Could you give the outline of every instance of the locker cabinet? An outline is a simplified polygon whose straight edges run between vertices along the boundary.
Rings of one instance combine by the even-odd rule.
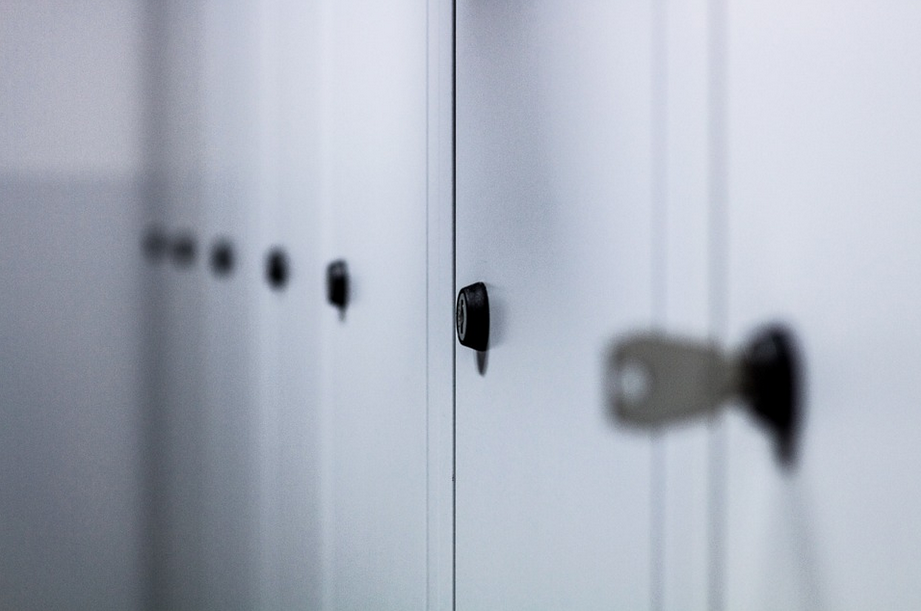
[[[202,555],[200,605],[216,609],[269,608],[275,601],[278,588],[276,531],[280,528],[276,513],[278,493],[275,420],[279,405],[267,389],[277,386],[276,335],[279,323],[280,301],[266,282],[263,260],[268,246],[278,239],[272,232],[282,201],[267,194],[278,183],[278,173],[273,163],[278,145],[270,123],[279,119],[266,108],[275,108],[278,94],[273,87],[277,72],[265,70],[280,35],[273,27],[270,3],[234,2],[202,2],[196,4],[198,83],[185,85],[196,92],[200,125],[198,172],[202,182],[200,222],[201,258],[198,265],[204,297],[203,307],[202,369],[204,393],[198,406],[187,406],[203,413],[205,424],[202,440],[204,485],[201,524]],[[223,243],[231,250],[232,265],[224,274],[215,268],[214,249]],[[172,21],[171,27],[181,27],[182,22]]]

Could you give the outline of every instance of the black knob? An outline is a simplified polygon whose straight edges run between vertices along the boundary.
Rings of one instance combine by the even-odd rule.
[[[795,459],[801,414],[800,361],[798,349],[792,333],[783,326],[774,324],[763,328],[755,333],[749,341],[742,357],[743,371],[742,392],[754,417],[772,433],[778,457],[783,465],[791,465]]]
[[[229,239],[225,238],[219,238],[212,246],[210,261],[212,270],[215,275],[219,277],[227,277],[233,270],[235,259],[233,245]]]
[[[176,235],[173,241],[171,249],[171,256],[174,263],[178,266],[184,268],[190,267],[195,261],[197,250],[196,240],[192,232],[186,231]]]
[[[160,227],[149,227],[144,236],[142,246],[143,251],[148,260],[154,263],[158,263],[163,260],[167,253],[169,242],[165,232]]]
[[[276,290],[282,290],[286,285],[290,275],[289,263],[288,258],[283,249],[276,247],[269,251],[266,260],[266,278],[270,286]]]
[[[459,342],[463,345],[478,351],[485,352],[488,347],[490,321],[487,288],[481,281],[461,289],[458,295],[456,306],[456,329]]]
[[[327,268],[327,296],[328,302],[338,308],[340,312],[344,312],[348,304],[349,296],[349,279],[347,265],[344,260],[337,260],[330,263]]]

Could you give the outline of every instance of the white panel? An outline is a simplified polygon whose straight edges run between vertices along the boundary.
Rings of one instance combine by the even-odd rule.
[[[472,350],[457,346],[456,600],[458,609],[650,609],[652,589],[651,524],[652,506],[650,441],[648,434],[620,430],[611,421],[602,402],[601,364],[607,341],[617,333],[650,326],[652,306],[651,10],[648,3],[460,2],[457,8],[457,288],[482,280],[490,291],[490,349],[481,364]]]
[[[198,240],[199,255],[191,270],[169,269],[164,285],[166,344],[163,365],[165,471],[160,481],[166,493],[155,575],[155,608],[228,609],[316,608],[320,602],[318,355],[317,319],[322,292],[317,250],[318,148],[317,62],[319,58],[316,8],[308,4],[263,0],[181,3],[154,11],[160,20],[157,41],[156,143],[164,223],[169,230],[192,228]],[[288,283],[274,290],[265,279],[267,254],[276,247],[286,253],[291,268]],[[235,266],[228,277],[215,276],[209,261],[216,239],[228,239],[234,248]]]
[[[260,41],[254,1],[217,1],[201,3],[201,79],[195,90],[200,92],[202,201],[200,270],[204,277],[202,353],[202,395],[200,409],[204,415],[202,439],[203,453],[202,561],[201,605],[209,609],[259,609],[261,574],[258,569],[261,556],[260,524],[261,438],[259,368],[263,363],[259,340],[265,335],[265,324],[256,305],[258,296],[267,291],[262,274],[259,226],[260,210],[254,204],[258,185],[256,101],[260,93],[257,76]],[[225,277],[213,273],[210,257],[218,239],[227,241],[234,250],[234,267]]]
[[[427,318],[428,486],[427,510],[428,536],[428,610],[454,611],[454,316],[454,187],[453,176],[454,164],[453,69],[454,63],[453,6],[440,0],[428,0],[428,120],[427,299]]]
[[[285,0],[274,3],[273,16],[278,42],[278,190],[279,212],[276,229],[279,242],[284,244],[292,262],[290,285],[283,296],[275,334],[280,350],[275,367],[279,387],[273,477],[276,498],[277,526],[275,562],[276,590],[263,602],[266,609],[320,609],[322,604],[321,457],[320,397],[321,393],[321,320],[327,306],[324,300],[324,266],[320,254],[320,203],[322,170],[320,140],[321,111],[319,90],[321,49],[319,2]]]
[[[709,120],[709,13],[707,0],[680,0],[661,2],[661,63],[655,108],[661,109],[655,118],[657,129],[661,131],[661,158],[656,160],[659,169],[661,218],[656,221],[664,223],[661,257],[664,265],[654,270],[654,282],[661,283],[661,303],[655,303],[657,325],[669,332],[703,339],[712,334],[710,310],[710,188],[708,171],[710,161]],[[661,454],[663,470],[653,476],[662,478],[661,542],[662,563],[660,604],[662,609],[708,609],[709,529],[708,465],[710,438],[707,420],[700,420],[670,428],[657,438],[654,451]]]
[[[729,83],[730,327],[738,340],[757,323],[779,317],[789,322],[800,336],[806,361],[808,409],[800,462],[793,473],[784,474],[773,461],[767,439],[742,416],[730,421],[727,577],[726,603],[730,609],[907,609],[921,606],[921,586],[916,573],[921,561],[921,495],[919,429],[921,317],[921,204],[921,81],[915,77],[921,72],[921,4],[895,1],[866,3],[827,1],[761,3],[735,0],[730,5]]]
[[[206,401],[210,416],[207,429],[209,453],[206,536],[207,603],[215,608],[266,609],[318,608],[321,602],[320,565],[319,350],[318,317],[322,302],[322,271],[318,256],[319,110],[317,97],[319,48],[317,7],[309,3],[272,0],[214,3],[208,4],[204,116],[208,185],[208,222],[212,236],[230,235],[238,248],[239,266],[232,279],[210,281],[208,295],[209,348],[206,365],[210,373]],[[290,274],[285,284],[273,288],[267,281],[266,264],[270,252],[277,249],[286,255]]]
[[[331,0],[324,6],[323,103],[323,264],[342,257],[350,272],[350,304],[342,317],[334,307],[325,304],[321,322],[324,361],[325,607],[332,609],[417,609],[425,607],[427,596],[426,311],[427,95],[427,2],[419,0],[372,4],[354,1]]]

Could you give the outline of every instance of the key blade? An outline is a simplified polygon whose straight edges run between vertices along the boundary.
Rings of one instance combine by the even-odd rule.
[[[669,423],[712,413],[737,389],[738,369],[734,360],[724,355],[715,343],[692,340],[655,333],[629,336],[615,343],[609,352],[606,376],[609,386],[607,393],[609,407],[618,421],[630,425],[652,428]]]

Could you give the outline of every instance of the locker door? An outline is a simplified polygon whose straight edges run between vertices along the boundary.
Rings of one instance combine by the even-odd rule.
[[[274,535],[265,542],[273,551],[269,568],[274,580],[263,608],[294,609],[320,609],[322,604],[321,457],[321,317],[327,308],[323,296],[323,262],[320,256],[321,175],[319,126],[321,122],[319,87],[320,41],[320,1],[274,0],[265,11],[263,31],[271,51],[264,54],[263,62],[275,84],[268,105],[276,109],[275,129],[278,215],[274,220],[273,241],[283,246],[291,261],[290,283],[276,298],[278,309],[277,325],[271,332],[271,340],[279,348],[270,365],[277,385],[276,410],[268,421],[272,433],[266,455],[275,523]]]
[[[458,609],[650,609],[652,588],[651,526],[653,501],[650,435],[614,427],[603,407],[601,365],[608,339],[625,329],[649,328],[652,312],[651,10],[647,3],[458,2],[456,30],[456,287],[485,282],[490,306],[489,350],[482,354],[458,345],[456,356],[456,604]]]
[[[917,608],[921,603],[921,583],[917,578],[921,546],[921,496],[919,428],[921,317],[921,172],[921,85],[920,4],[893,0],[869,4],[824,1],[764,3],[736,0],[728,2],[728,286],[727,329],[736,341],[765,319],[783,318],[798,333],[806,363],[806,412],[799,463],[789,473],[777,468],[765,439],[746,418],[734,413],[728,419],[726,607],[732,609],[828,609]]]
[[[202,128],[202,199],[204,210],[200,226],[200,264],[204,287],[204,317],[202,347],[204,376],[201,404],[188,407],[203,413],[203,503],[201,525],[202,555],[202,609],[248,609],[265,607],[261,600],[266,522],[262,501],[264,430],[262,413],[266,403],[263,397],[265,358],[263,346],[274,321],[273,313],[261,301],[270,292],[264,283],[261,264],[264,217],[274,218],[274,208],[257,199],[265,179],[261,162],[268,147],[265,125],[257,120],[260,103],[269,94],[261,81],[259,60],[267,35],[261,29],[257,2],[250,0],[201,2],[199,27],[201,75],[198,90]],[[217,251],[223,248],[227,254],[224,266]]]
[[[427,63],[427,2],[416,0],[372,4],[355,1],[329,0],[322,7],[323,52],[321,65],[322,117],[321,265],[315,286],[321,304],[324,518],[324,609],[418,609],[426,607],[426,504],[427,496],[426,345]],[[344,260],[348,277],[347,301],[342,308],[326,302],[325,265]]]
[[[212,608],[314,608],[320,605],[319,417],[318,325],[320,286],[317,255],[318,180],[316,131],[318,108],[315,94],[318,62],[317,7],[309,3],[280,0],[240,0],[204,4],[203,113],[205,149],[206,259],[208,279],[206,301],[206,503],[202,537],[205,545],[206,603]],[[232,268],[221,272],[214,248],[232,247]]]
[[[156,369],[157,403],[150,406],[150,485],[151,605],[166,609],[203,608],[205,592],[205,544],[203,536],[205,508],[206,414],[204,407],[205,356],[204,347],[206,269],[202,263],[202,227],[204,216],[202,169],[202,29],[203,17],[201,5],[184,2],[168,2],[149,9],[149,23],[153,57],[150,67],[151,116],[151,204],[169,239],[169,253],[159,289],[160,329],[155,330],[154,344],[160,350]]]

